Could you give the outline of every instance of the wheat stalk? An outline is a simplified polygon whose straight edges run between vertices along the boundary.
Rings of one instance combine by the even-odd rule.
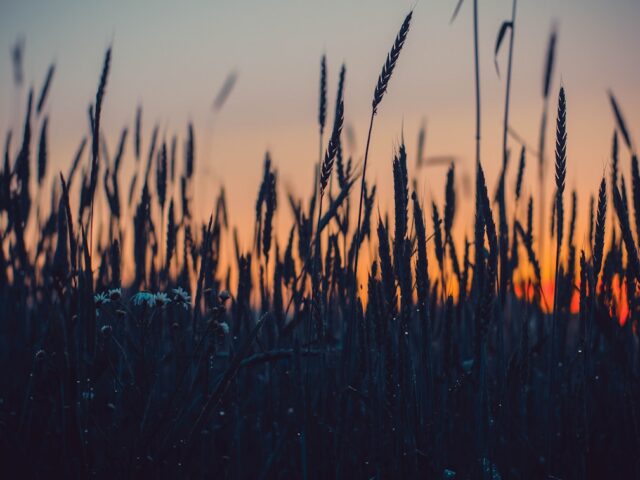
[[[372,110],[368,132],[363,164],[357,222],[356,224],[355,243],[354,266],[353,270],[354,274],[353,299],[353,308],[355,308],[355,298],[357,294],[357,277],[358,263],[361,235],[362,210],[364,199],[367,166],[369,149],[374,118],[377,112],[378,107],[388,87],[389,82],[408,34],[413,11],[410,11],[404,20],[384,64],[374,91],[372,106]]]

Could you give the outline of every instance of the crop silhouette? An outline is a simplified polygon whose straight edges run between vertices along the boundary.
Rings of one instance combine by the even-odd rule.
[[[29,92],[19,146],[14,132],[7,132],[0,182],[0,404],[1,472],[24,477],[404,478],[637,478],[640,474],[640,394],[639,301],[640,175],[632,135],[613,92],[608,92],[615,123],[610,171],[590,200],[588,232],[576,232],[576,217],[583,204],[574,192],[565,192],[566,173],[577,166],[566,138],[571,130],[571,97],[561,86],[557,101],[552,225],[533,231],[535,208],[544,222],[544,133],[551,94],[556,33],[552,32],[543,79],[543,114],[538,155],[539,192],[527,197],[527,148],[517,140],[508,151],[510,90],[516,9],[514,0],[511,19],[500,26],[495,54],[509,37],[500,175],[494,185],[485,175],[480,155],[480,102],[477,1],[473,1],[476,104],[475,213],[461,229],[455,164],[449,157],[443,205],[421,203],[406,158],[425,164],[426,126],[422,127],[415,153],[402,140],[388,166],[394,193],[392,206],[376,205],[376,185],[366,181],[373,122],[408,35],[413,12],[405,17],[376,83],[362,168],[343,153],[346,67],[340,69],[331,136],[323,140],[328,114],[326,57],[321,59],[318,125],[320,151],[310,198],[280,197],[277,167],[266,152],[256,203],[253,239],[244,250],[228,213],[224,188],[205,222],[192,216],[193,179],[198,165],[194,126],[188,123],[182,150],[176,134],[167,140],[156,124],[143,152],[143,108],[136,108],[134,126],[121,129],[113,158],[101,125],[102,105],[109,101],[110,46],[106,53],[94,103],[89,108],[89,133],[83,136],[67,172],[49,171],[47,97],[56,67],[50,66],[38,98]],[[227,79],[212,108],[219,111],[234,86],[235,72]],[[515,184],[505,180],[511,150],[519,152]],[[15,82],[22,81],[22,43],[13,48]],[[359,252],[367,242],[371,249],[365,276],[358,277]],[[291,222],[281,237],[273,224],[276,212]],[[120,189],[122,163],[134,166],[127,187]],[[618,134],[630,159],[628,174],[619,151]],[[546,282],[541,268],[548,260],[554,280]],[[544,256],[544,241],[555,245],[554,256]],[[106,199],[107,217],[94,205]],[[51,209],[43,210],[41,200],[51,197]],[[625,173],[631,177],[631,197],[626,190]]]

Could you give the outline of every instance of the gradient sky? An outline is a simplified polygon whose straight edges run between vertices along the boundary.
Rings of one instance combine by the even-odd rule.
[[[252,231],[252,218],[265,149],[270,149],[281,183],[300,195],[310,192],[313,163],[317,158],[317,107],[319,60],[324,51],[328,56],[329,104],[332,108],[340,63],[347,63],[345,121],[356,131],[356,161],[362,155],[374,86],[384,60],[405,14],[416,5],[411,31],[375,122],[368,178],[379,180],[381,206],[387,205],[391,188],[391,157],[403,134],[411,157],[410,175],[417,175],[421,198],[443,198],[445,167],[415,170],[415,144],[422,119],[427,119],[427,155],[450,154],[461,158],[457,172],[473,172],[474,112],[471,1],[466,0],[454,25],[448,24],[456,0],[414,1],[367,0],[284,1],[233,0],[203,1],[67,1],[3,0],[0,6],[0,129],[15,128],[23,114],[26,91],[17,93],[12,80],[10,49],[18,36],[25,36],[25,80],[39,91],[48,65],[55,60],[57,67],[48,102],[51,161],[49,175],[62,168],[65,172],[81,137],[88,133],[86,106],[94,99],[105,48],[113,44],[113,59],[103,112],[103,127],[113,152],[121,127],[132,127],[136,104],[143,103],[144,149],[155,121],[168,140],[175,131],[183,139],[189,118],[196,127],[198,213],[207,215],[221,183],[226,186],[231,217],[244,236]],[[556,21],[559,35],[548,146],[551,154],[556,95],[561,80],[566,88],[568,105],[568,190],[578,189],[583,222],[587,214],[587,193],[594,192],[608,161],[614,123],[605,91],[612,87],[623,109],[633,137],[640,125],[640,64],[637,50],[640,43],[640,3],[636,0],[519,0],[516,27],[511,123],[529,143],[536,145],[540,117],[543,65],[549,31]],[[492,189],[499,169],[504,87],[493,66],[493,50],[500,23],[511,15],[510,0],[480,1],[480,16],[483,142],[482,157]],[[239,72],[238,83],[220,114],[213,116],[211,101],[231,70]],[[529,159],[526,183],[529,190],[535,186],[535,159]],[[124,161],[133,164],[133,150],[130,142]],[[289,223],[289,212],[279,213],[281,227]],[[623,172],[630,170],[626,153],[620,158]],[[504,73],[507,52],[505,47],[499,59]],[[469,202],[458,201],[468,211]]]

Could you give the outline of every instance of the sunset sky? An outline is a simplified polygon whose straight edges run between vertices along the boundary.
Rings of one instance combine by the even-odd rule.
[[[169,2],[4,0],[0,7],[0,132],[12,128],[20,134],[27,87],[40,88],[50,62],[57,66],[47,107],[50,118],[50,176],[59,169],[66,171],[81,137],[88,134],[87,107],[94,97],[105,49],[112,43],[113,57],[103,113],[103,128],[113,152],[122,126],[132,127],[137,103],[143,104],[144,150],[148,147],[150,130],[156,121],[168,141],[175,131],[183,140],[189,118],[196,126],[197,214],[207,215],[221,183],[226,186],[231,217],[243,235],[249,235],[264,153],[268,148],[278,170],[280,184],[303,196],[310,192],[313,166],[318,150],[317,115],[319,60],[324,52],[328,58],[330,120],[340,63],[347,62],[345,122],[356,131],[356,162],[362,154],[375,82],[400,24],[410,8],[415,7],[411,31],[375,123],[368,178],[379,182],[381,210],[386,210],[391,189],[391,157],[403,134],[409,150],[411,176],[417,175],[420,195],[426,200],[442,198],[446,167],[415,170],[416,138],[423,118],[427,121],[426,155],[453,155],[459,158],[458,173],[473,173],[474,108],[471,0],[466,0],[455,23],[449,23],[456,1],[284,1],[233,0]],[[614,123],[606,93],[611,87],[619,100],[633,136],[640,130],[640,64],[638,60],[640,4],[637,0],[519,0],[517,13],[511,114],[511,124],[530,144],[536,145],[541,111],[543,65],[549,32],[555,21],[559,34],[547,147],[551,155],[557,91],[561,81],[566,88],[568,107],[568,190],[578,189],[582,222],[587,214],[588,193],[594,192],[608,161]],[[500,24],[511,15],[511,2],[507,0],[479,1],[483,137],[482,158],[492,189],[499,169],[505,76],[497,77],[492,53]],[[13,85],[10,48],[21,35],[25,40],[25,88],[18,93]],[[238,82],[221,112],[214,116],[211,106],[216,93],[231,70],[238,72]],[[529,156],[526,184],[528,192],[537,185],[535,159]],[[128,143],[123,171],[133,164],[133,147]],[[620,157],[623,174],[630,170],[626,152]],[[504,74],[507,54],[504,47],[498,60]],[[461,197],[462,215],[471,210]],[[472,225],[458,218],[458,227]],[[285,207],[278,215],[290,215]]]

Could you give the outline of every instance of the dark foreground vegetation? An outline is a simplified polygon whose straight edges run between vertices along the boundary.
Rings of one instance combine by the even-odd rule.
[[[8,133],[0,187],[0,468],[4,478],[444,478],[638,478],[640,474],[640,359],[638,341],[640,263],[637,247],[640,230],[640,176],[633,143],[619,107],[610,94],[616,125],[609,172],[590,201],[588,233],[576,235],[576,212],[586,204],[564,191],[566,170],[575,167],[566,146],[569,111],[563,88],[558,95],[555,146],[555,191],[543,223],[534,231],[534,214],[545,198],[525,198],[530,152],[514,141],[516,182],[507,181],[509,80],[506,89],[503,168],[497,182],[488,182],[476,155],[475,214],[467,227],[456,226],[455,165],[448,170],[444,205],[423,205],[410,180],[405,144],[389,163],[395,195],[390,208],[376,205],[376,187],[366,181],[367,148],[362,165],[343,157],[342,135],[344,68],[340,73],[333,125],[327,126],[326,67],[322,61],[319,120],[321,149],[315,190],[307,199],[278,195],[278,173],[267,154],[255,212],[255,235],[250,249],[241,249],[221,192],[211,216],[204,224],[190,214],[196,150],[193,128],[188,127],[182,156],[175,137],[165,142],[155,127],[143,154],[141,110],[131,130],[124,128],[112,157],[100,124],[110,65],[109,49],[89,117],[89,132],[69,170],[48,174],[46,97],[53,67],[39,96],[29,95],[22,138]],[[372,126],[409,30],[410,14],[401,27],[375,87],[371,118]],[[541,245],[545,236],[554,270],[553,295],[543,288]],[[555,33],[550,44],[543,85],[544,128],[553,75]],[[359,251],[374,251],[358,284],[355,274]],[[135,163],[135,173],[121,193],[120,164]],[[290,234],[280,239],[273,231],[276,210],[281,223],[291,218]],[[499,33],[498,49],[515,27],[515,14]],[[545,157],[534,159],[544,181]],[[100,214],[99,201],[108,206],[108,215]],[[41,206],[51,197],[51,211]],[[538,152],[546,151],[543,134]]]

